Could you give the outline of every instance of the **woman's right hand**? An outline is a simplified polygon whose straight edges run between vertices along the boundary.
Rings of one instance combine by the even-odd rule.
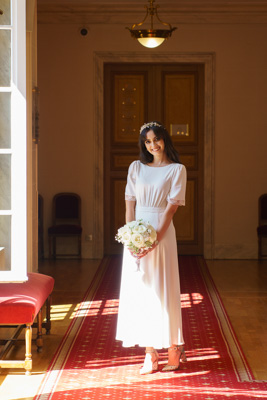
[[[129,248],[129,250],[131,254],[134,258],[139,259],[143,258],[149,251],[150,250],[145,250],[144,252],[137,254],[133,251],[132,252]]]
[[[129,249],[130,252],[132,256],[138,259],[140,259],[147,255],[150,252],[157,246],[158,242],[157,240],[149,249],[145,250],[141,253],[137,254],[132,251]]]

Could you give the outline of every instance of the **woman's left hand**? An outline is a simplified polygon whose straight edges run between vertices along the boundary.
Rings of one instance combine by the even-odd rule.
[[[132,251],[129,249],[130,252],[132,256],[138,259],[140,259],[147,255],[150,252],[157,246],[158,242],[157,240],[149,249],[145,250],[141,253],[137,254]]]
[[[134,258],[139,259],[143,258],[149,251],[151,249],[147,250],[146,250],[141,253],[137,254],[129,249],[129,250],[131,254]]]

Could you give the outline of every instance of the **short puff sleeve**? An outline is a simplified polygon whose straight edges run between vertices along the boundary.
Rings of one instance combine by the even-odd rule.
[[[137,163],[137,161],[135,161],[131,163],[128,170],[127,181],[126,187],[125,190],[125,200],[132,201],[136,201],[135,183],[136,183]]]
[[[172,181],[170,191],[166,200],[170,203],[174,205],[179,205],[177,206],[185,205],[185,199],[186,187],[187,175],[185,166],[181,164],[177,164],[177,168],[174,169],[174,174],[172,178]]]

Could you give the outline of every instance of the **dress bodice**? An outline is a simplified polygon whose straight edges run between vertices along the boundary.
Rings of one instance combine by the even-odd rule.
[[[158,208],[166,208],[168,202],[177,205],[185,205],[185,199],[186,175],[186,169],[182,164],[174,163],[161,167],[153,167],[143,164],[139,161],[134,161],[129,168],[125,196],[126,200],[131,200],[136,201],[136,205],[141,207]]]

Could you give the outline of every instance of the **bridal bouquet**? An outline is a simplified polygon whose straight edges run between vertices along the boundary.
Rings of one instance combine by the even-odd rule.
[[[135,256],[137,259],[137,263],[139,266],[139,261],[138,259],[141,254],[153,246],[157,239],[157,234],[155,230],[152,225],[148,222],[146,222],[141,219],[137,220],[126,223],[123,227],[119,228],[117,233],[115,237],[116,240],[121,243],[128,247],[134,257]]]

